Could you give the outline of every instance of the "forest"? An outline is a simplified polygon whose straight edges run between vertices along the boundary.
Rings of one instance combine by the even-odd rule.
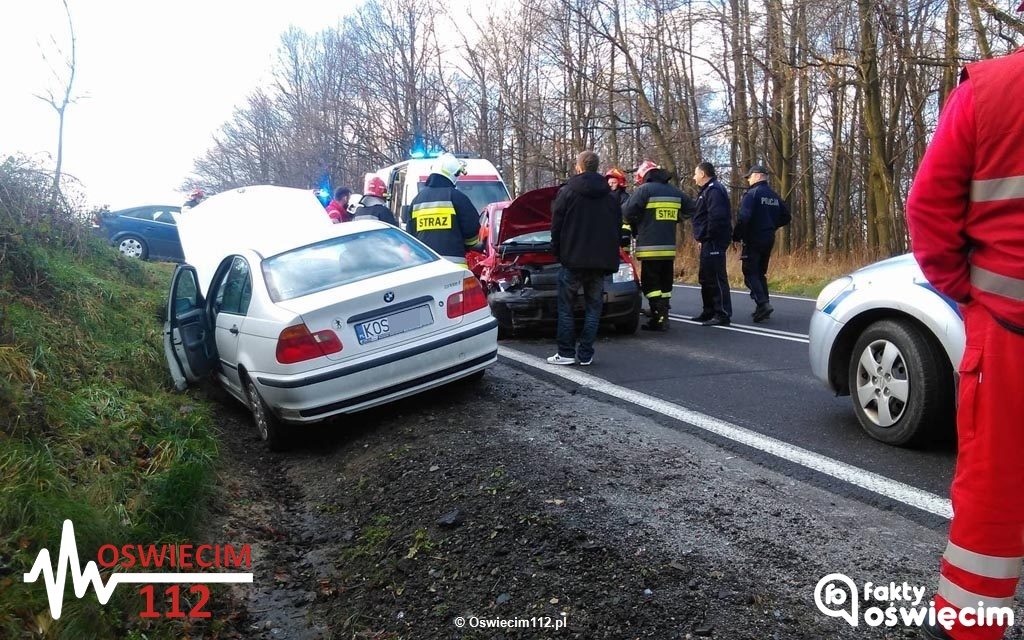
[[[213,136],[187,184],[217,191],[253,183],[312,188],[323,180],[361,190],[363,174],[403,159],[415,150],[448,150],[479,155],[496,163],[513,195],[565,180],[580,149],[595,149],[606,167],[634,168],[645,159],[655,159],[692,192],[692,168],[703,159],[713,163],[738,203],[746,167],[755,161],[767,164],[773,184],[793,210],[793,222],[780,237],[779,250],[824,256],[855,251],[872,256],[894,255],[909,248],[903,204],[945,98],[956,85],[964,64],[1012,52],[1024,39],[1024,14],[989,0],[859,0],[849,3],[797,0],[505,0],[454,6],[438,0],[365,0],[343,22],[313,33],[293,28],[283,34],[271,83],[255,88]]]

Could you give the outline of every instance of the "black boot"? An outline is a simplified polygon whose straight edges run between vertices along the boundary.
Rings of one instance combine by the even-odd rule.
[[[668,327],[667,302],[657,298],[650,301],[652,314],[648,323],[644,324],[641,328],[648,331],[666,331]]]
[[[763,322],[768,320],[774,310],[770,304],[766,302],[758,305],[752,316],[754,322]]]

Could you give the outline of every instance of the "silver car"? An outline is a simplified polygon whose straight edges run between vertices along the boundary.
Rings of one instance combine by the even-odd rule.
[[[338,414],[354,412],[437,387],[460,378],[481,374],[497,358],[497,327],[480,284],[469,271],[443,259],[414,238],[392,226],[373,221],[332,224],[314,195],[307,190],[272,187],[250,187],[212,197],[183,215],[180,227],[186,263],[176,269],[170,289],[163,345],[172,377],[179,390],[210,375],[251,410],[260,437],[274,450],[285,446],[290,424],[317,422]]]
[[[955,374],[964,350],[965,336],[962,318],[957,303],[940,293],[926,280],[911,253],[870,265],[831,283],[823,289],[817,300],[809,331],[810,359],[813,373],[838,395],[850,395],[860,424],[874,438],[893,445],[918,445],[949,429],[955,417]]]

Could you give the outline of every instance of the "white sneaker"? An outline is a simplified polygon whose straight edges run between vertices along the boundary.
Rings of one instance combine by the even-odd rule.
[[[586,360],[579,360],[579,365],[582,366],[590,366],[593,362],[593,355],[590,359]]]
[[[576,359],[573,357],[564,357],[559,354],[555,354],[555,355],[547,358],[547,362],[550,364],[559,365],[572,365],[576,363]]]

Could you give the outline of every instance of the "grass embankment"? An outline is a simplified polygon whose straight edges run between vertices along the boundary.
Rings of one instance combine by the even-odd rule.
[[[210,411],[201,400],[171,392],[161,345],[161,324],[157,319],[169,278],[169,267],[126,260],[98,240],[70,233],[66,219],[59,234],[50,211],[43,223],[14,210],[7,184],[0,184],[0,637],[92,638],[141,637],[145,627],[136,615],[143,601],[132,584],[117,588],[109,604],[100,606],[92,589],[82,600],[75,598],[69,578],[60,620],[51,620],[44,583],[24,584],[22,574],[30,569],[40,548],[48,548],[55,562],[64,519],[73,520],[81,563],[94,559],[100,544],[151,543],[179,541],[192,534],[213,481],[213,462],[217,452]],[[160,637],[172,632],[166,621],[157,620],[145,637]]]
[[[824,286],[833,280],[873,262],[878,259],[862,252],[821,256],[804,252],[798,252],[786,255],[780,253],[776,247],[769,264],[768,279],[770,292],[815,298]],[[688,245],[679,251],[675,266],[678,280],[690,284],[697,284],[698,262],[698,251],[696,245]],[[734,245],[727,254],[727,269],[731,287],[745,289],[740,258],[740,245]]]

